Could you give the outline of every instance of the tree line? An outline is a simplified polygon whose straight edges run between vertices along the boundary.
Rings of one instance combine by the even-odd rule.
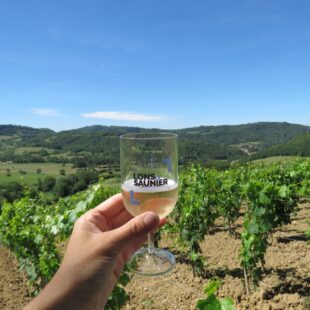
[[[10,182],[6,184],[0,184],[0,205],[6,201],[10,203],[16,200],[20,199],[26,195],[30,195],[30,197],[35,197],[41,192],[46,193],[47,201],[52,203],[58,200],[59,198],[68,196],[76,193],[83,190],[87,189],[89,185],[98,182],[99,178],[99,174],[98,171],[90,169],[79,169],[76,173],[69,175],[62,175],[58,177],[48,176],[44,178],[39,178],[37,183],[33,186],[29,186],[16,181]]]

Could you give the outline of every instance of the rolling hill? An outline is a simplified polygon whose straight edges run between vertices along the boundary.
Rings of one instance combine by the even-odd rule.
[[[177,133],[179,138],[180,163],[197,161],[201,162],[218,161],[246,160],[252,156],[259,157],[270,155],[285,155],[300,154],[304,156],[310,156],[308,134],[310,127],[297,124],[270,122],[255,123],[238,125],[203,126],[174,130],[165,130],[163,131]],[[146,129],[137,127],[107,126],[96,125],[70,130],[55,132],[49,129],[37,129],[25,126],[5,125],[0,125],[0,160],[5,161],[10,160],[18,162],[36,162],[40,161],[71,162],[75,163],[83,161],[91,165],[104,164],[117,164],[119,160],[119,135],[131,132],[147,131],[154,132],[163,130],[157,129]]]

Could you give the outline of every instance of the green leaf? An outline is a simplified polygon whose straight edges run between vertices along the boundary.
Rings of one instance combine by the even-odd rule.
[[[248,229],[249,233],[253,234],[257,234],[259,230],[258,224],[254,223],[250,223],[248,226]]]
[[[220,302],[216,297],[216,296],[212,294],[212,295],[207,298],[208,299],[198,301],[196,305],[196,307],[200,310],[221,310],[221,306]]]
[[[211,280],[209,284],[204,288],[204,293],[208,296],[210,296],[216,292],[221,284],[221,281],[217,279],[212,279],[214,280]]]
[[[130,281],[130,278],[128,274],[124,272],[122,272],[120,277],[118,281],[120,285],[121,284],[122,286],[126,286]]]
[[[58,227],[55,225],[53,225],[51,229],[51,233],[55,235],[57,235],[59,230],[58,231]]]
[[[288,187],[286,185],[282,185],[279,190],[279,194],[281,198],[285,198],[287,197]]]
[[[205,310],[208,304],[208,301],[206,300],[198,300],[196,304],[196,308],[199,310]]]
[[[233,310],[235,309],[234,304],[232,300],[232,299],[225,297],[227,298],[220,299],[221,310]]]

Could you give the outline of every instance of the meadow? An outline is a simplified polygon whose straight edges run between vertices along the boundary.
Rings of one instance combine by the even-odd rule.
[[[66,175],[74,173],[78,169],[73,168],[71,164],[66,164],[64,167],[63,164],[55,163],[11,163],[9,162],[5,163],[1,162],[0,165],[0,184],[6,184],[10,182],[15,181],[30,185],[37,183],[38,179],[41,178],[41,179],[47,176],[52,176],[56,177],[60,175],[60,170],[64,170]]]

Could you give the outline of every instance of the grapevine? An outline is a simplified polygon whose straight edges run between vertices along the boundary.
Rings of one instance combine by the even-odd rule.
[[[264,259],[268,244],[268,238],[277,227],[287,224],[291,221],[291,217],[297,210],[297,203],[299,198],[309,195],[310,189],[310,161],[298,161],[286,165],[276,164],[268,166],[253,164],[237,167],[233,167],[223,172],[204,168],[198,165],[185,168],[181,174],[179,183],[180,193],[177,205],[173,214],[173,219],[168,231],[178,235],[178,241],[186,247],[185,253],[192,265],[195,274],[202,274],[206,265],[206,261],[202,255],[199,243],[203,240],[205,235],[211,231],[220,216],[226,221],[231,231],[232,226],[240,214],[241,205],[245,210],[243,226],[244,230],[241,235],[242,247],[240,253],[240,263],[244,270],[246,287],[249,293],[249,277],[256,286],[260,278],[260,263],[264,268]]]
[[[201,249],[199,244],[214,224],[219,212],[217,206],[219,198],[215,190],[221,186],[220,180],[218,179],[215,171],[207,170],[204,169],[200,166],[191,166],[185,173],[181,175],[179,182],[179,188],[180,195],[174,213],[175,226],[174,231],[178,233],[179,238],[179,242],[184,244],[188,247],[187,255],[192,265],[194,274],[203,274],[205,263],[203,256],[201,254]]]
[[[0,234],[1,242],[15,253],[19,261],[20,268],[26,271],[30,284],[33,289],[31,294],[35,295],[47,284],[59,267],[61,258],[58,252],[58,247],[59,242],[67,240],[71,233],[76,219],[88,210],[94,207],[114,194],[114,191],[106,188],[99,184],[84,192],[60,200],[54,205],[48,206],[44,205],[44,197],[40,197],[36,199],[26,197],[11,204],[5,203],[2,208],[2,212],[0,218]],[[126,293],[123,287],[129,282],[129,275],[124,271],[107,304],[105,309],[119,309],[122,304],[126,301],[127,297]]]
[[[268,238],[273,229],[279,226],[290,222],[290,215],[294,212],[297,202],[296,198],[290,188],[285,185],[279,186],[273,183],[262,180],[257,181],[250,181],[244,188],[244,194],[247,199],[248,210],[245,215],[244,222],[244,231],[241,235],[242,243],[242,248],[240,253],[241,265],[244,269],[247,290],[249,293],[249,285],[247,276],[250,271],[250,273],[254,284],[257,285],[259,278],[259,271],[257,267],[259,262],[264,266],[264,258],[268,245]]]
[[[223,298],[219,298],[216,296],[216,292],[220,286],[221,285],[221,281],[217,279],[212,279],[204,289],[204,292],[207,298],[198,300],[196,304],[196,308],[199,310],[234,310],[235,308],[233,302],[230,298],[227,297]]]
[[[260,278],[269,239],[275,229],[290,222],[293,214],[297,211],[297,202],[310,196],[310,161],[305,160],[284,164],[275,164],[268,166],[253,164],[241,166],[233,166],[224,172],[206,168],[200,165],[194,165],[184,168],[180,174],[179,185],[179,199],[172,215],[170,223],[165,229],[172,237],[176,237],[176,241],[179,251],[179,256],[186,257],[192,265],[194,274],[203,275],[206,270],[207,263],[199,245],[218,223],[224,220],[231,233],[237,219],[244,213],[243,231],[241,237],[240,265],[244,270],[247,291],[251,292],[250,285],[252,281],[256,286]],[[30,195],[12,203],[3,203],[0,218],[0,238],[2,243],[13,251],[18,258],[21,269],[25,269],[33,289],[33,294],[37,294],[42,287],[49,281],[59,267],[61,258],[57,247],[59,243],[67,240],[78,217],[115,193],[99,184],[88,190],[60,200],[54,205],[47,204],[44,195],[34,198]],[[126,293],[124,287],[129,281],[128,273],[124,272],[121,277],[107,304],[106,309],[119,309],[126,299]],[[310,238],[310,227],[305,234]]]

